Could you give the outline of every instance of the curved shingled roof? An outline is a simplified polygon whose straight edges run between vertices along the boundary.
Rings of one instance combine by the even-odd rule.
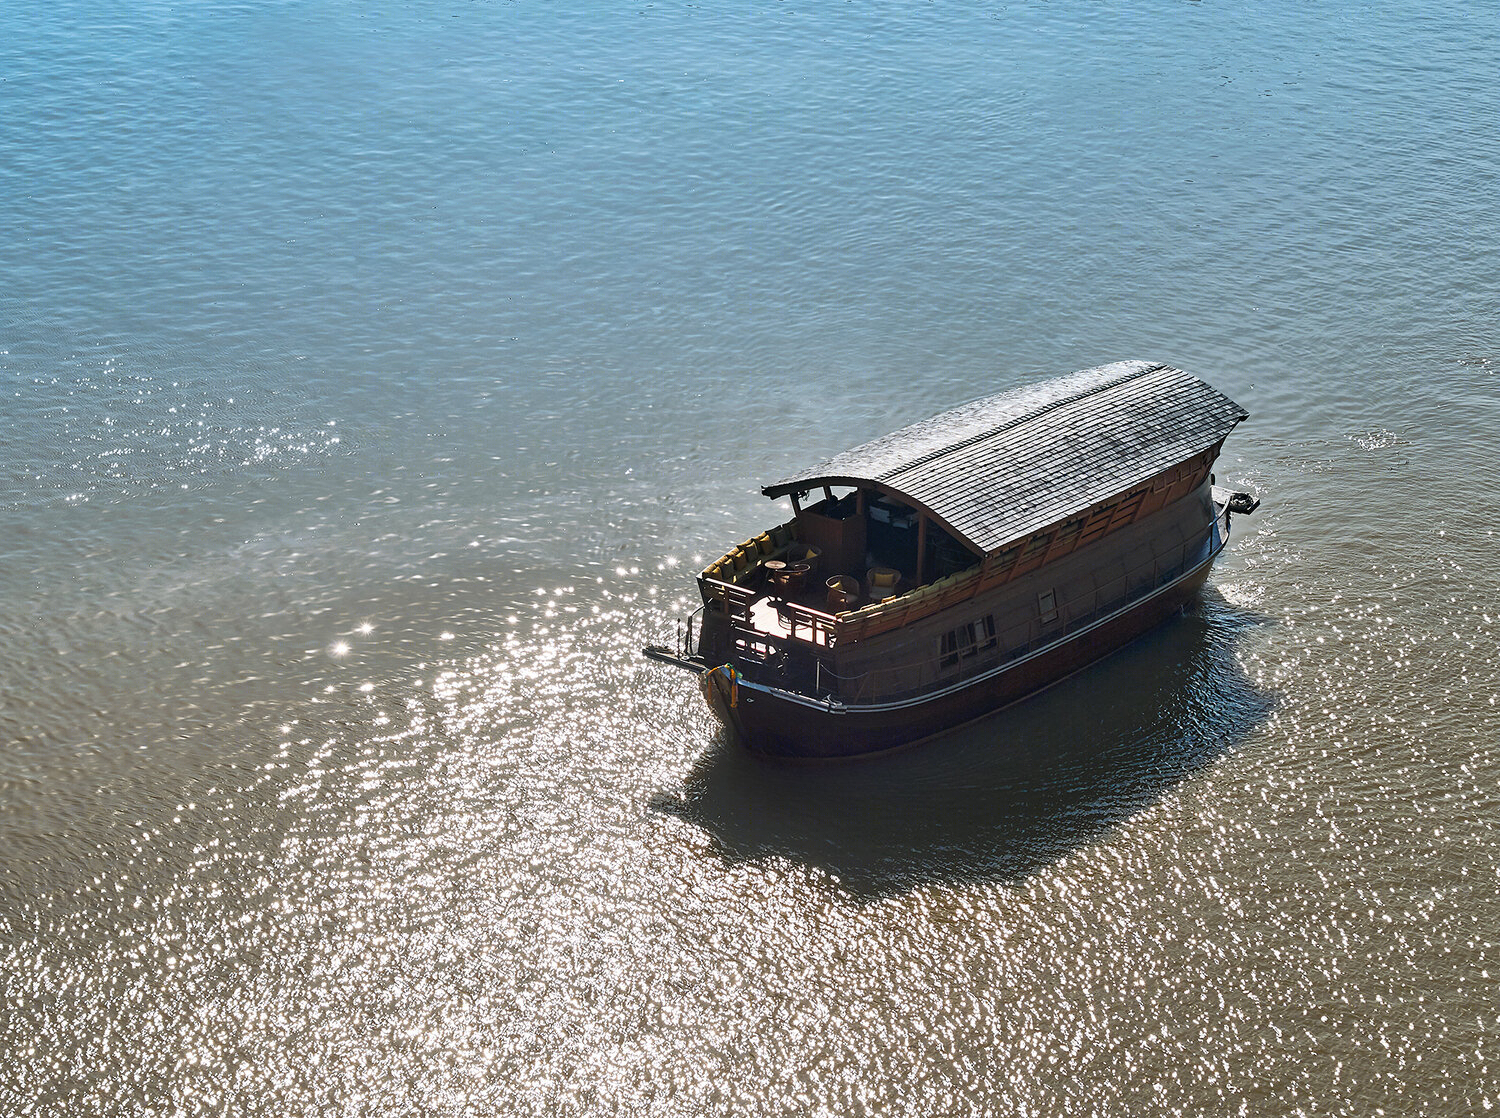
[[[988,552],[1107,499],[1221,441],[1249,413],[1209,385],[1179,369],[1143,361],[1122,361],[1081,371],[970,402],[844,452],[807,470],[762,489],[771,498],[824,485],[875,485],[923,509],[981,552]]]

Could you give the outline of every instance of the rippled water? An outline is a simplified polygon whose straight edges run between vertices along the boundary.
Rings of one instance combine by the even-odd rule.
[[[892,8],[434,5],[394,12],[306,3],[12,7],[0,13],[0,1113],[13,1114],[1460,1114],[1500,1103],[1500,871],[1493,450],[1500,414],[1495,19],[1451,2],[1405,11],[1190,4]],[[694,566],[774,518],[757,485],[899,423],[1028,379],[1129,356],[1169,361],[1201,374],[1250,409],[1217,473],[1265,497],[1219,564],[1199,610],[1033,701],[937,743],[864,764],[768,766],[725,742],[687,679],[638,659],[688,605]]]

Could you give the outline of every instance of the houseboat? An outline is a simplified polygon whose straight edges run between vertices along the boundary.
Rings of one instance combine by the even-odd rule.
[[[1125,360],[989,396],[908,426],[764,487],[766,497],[790,499],[792,519],[751,537],[708,565],[698,577],[703,605],[680,625],[677,646],[644,649],[652,659],[691,670],[715,714],[755,752],[795,757],[847,757],[885,751],[942,733],[1049,685],[1119,648],[1180,610],[1193,598],[1229,537],[1231,513],[1253,512],[1258,500],[1216,487],[1211,470],[1225,438],[1249,413],[1199,378],[1167,365]]]

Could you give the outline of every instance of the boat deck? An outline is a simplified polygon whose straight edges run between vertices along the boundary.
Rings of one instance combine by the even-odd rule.
[[[769,581],[756,588],[747,610],[750,625],[759,633],[778,638],[794,638],[825,646],[829,645],[837,615],[906,592],[910,587],[900,580],[888,587],[872,588],[854,574],[837,576],[818,573],[811,576],[802,586],[794,588]],[[845,586],[859,587],[841,592],[828,587],[828,580],[835,577],[843,578]]]

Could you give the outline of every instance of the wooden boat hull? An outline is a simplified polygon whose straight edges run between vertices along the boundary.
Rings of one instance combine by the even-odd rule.
[[[726,666],[704,672],[699,680],[706,699],[720,720],[752,751],[773,756],[808,758],[848,758],[884,752],[930,738],[987,715],[1047,687],[1114,652],[1182,610],[1194,598],[1207,576],[1217,549],[1197,567],[1114,614],[1038,650],[967,681],[918,698],[897,702],[852,706],[826,702],[749,681]]]
[[[703,603],[680,630],[677,648],[647,647],[647,657],[695,672],[710,707],[744,744],[759,753],[802,758],[856,757],[891,750],[949,731],[1042,689],[1113,652],[1176,613],[1193,598],[1229,536],[1230,514],[1254,511],[1254,497],[1217,488],[1211,469],[1225,438],[1249,413],[1198,378],[1163,364],[1125,360],[994,394],[906,426],[763,488],[766,497],[790,499],[794,519],[747,539],[704,568],[697,578]],[[787,575],[796,567],[819,571],[827,563],[827,584],[796,585]]]

